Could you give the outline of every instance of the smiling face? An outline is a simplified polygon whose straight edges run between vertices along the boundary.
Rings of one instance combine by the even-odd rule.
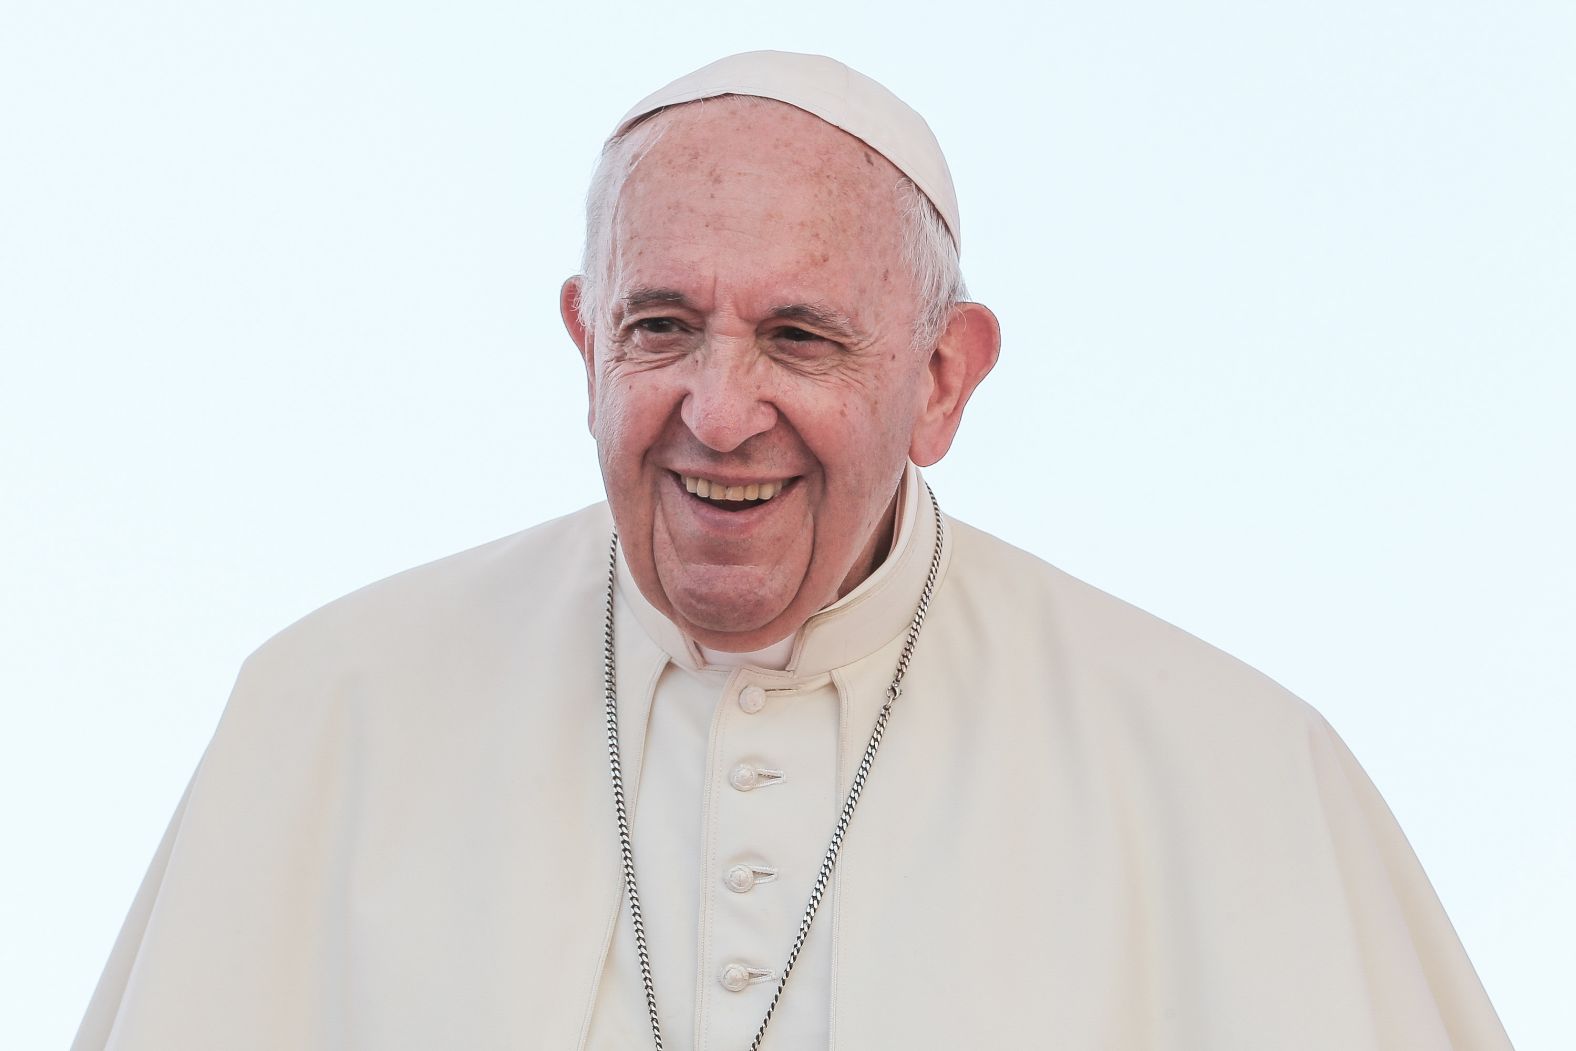
[[[886,551],[898,482],[936,386],[929,354],[912,346],[917,300],[902,254],[897,169],[860,141],[794,107],[750,99],[721,99],[665,111],[635,130],[651,144],[623,185],[614,217],[604,315],[587,330],[577,317],[578,278],[564,286],[564,317],[587,363],[592,426],[609,500],[630,571],[647,599],[700,643],[720,650],[748,650],[776,642],[862,580]]]

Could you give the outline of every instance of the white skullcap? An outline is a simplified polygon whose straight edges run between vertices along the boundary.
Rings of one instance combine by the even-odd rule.
[[[897,167],[930,199],[945,222],[955,244],[961,248],[961,231],[956,194],[946,160],[932,131],[920,115],[881,84],[826,56],[757,50],[726,57],[679,78],[639,102],[622,118],[610,139],[618,137],[652,113],[665,107],[728,94],[754,96],[780,101],[806,111],[864,141]]]

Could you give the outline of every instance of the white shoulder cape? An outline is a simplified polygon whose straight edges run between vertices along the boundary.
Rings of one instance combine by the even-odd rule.
[[[1388,809],[1337,736],[1315,712],[1249,667],[971,527],[949,521],[946,563],[903,696],[836,874],[834,965],[831,1031],[837,1049],[1012,1047],[1276,1051],[1509,1048],[1509,1044],[1445,915]],[[602,618],[610,518],[601,505],[359,590],[284,630],[247,660],[220,725],[152,863],[79,1031],[75,1051],[577,1048],[582,1043],[622,897],[602,716]],[[668,659],[621,601],[618,610],[620,693],[638,694]],[[833,672],[874,714],[902,640],[896,638]]]

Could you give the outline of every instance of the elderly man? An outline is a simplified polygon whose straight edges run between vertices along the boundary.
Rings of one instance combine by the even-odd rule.
[[[999,347],[993,314],[965,298],[957,265],[958,213],[944,159],[923,121],[882,87],[825,58],[755,52],[707,66],[635,106],[608,144],[591,190],[584,274],[564,284],[561,312],[583,360],[608,503],[368,587],[296,623],[253,655],[137,899],[78,1037],[78,1049],[973,1047],[1258,1049],[1505,1048],[1507,1041],[1438,903],[1381,799],[1320,716],[1258,674],[1196,640],[946,516],[915,468],[941,459]]]

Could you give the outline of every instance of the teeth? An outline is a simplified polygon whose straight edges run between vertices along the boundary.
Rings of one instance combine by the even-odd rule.
[[[698,477],[681,475],[685,488],[688,492],[704,499],[736,501],[770,500],[780,492],[784,483],[776,482],[764,482],[741,485],[727,486]]]

